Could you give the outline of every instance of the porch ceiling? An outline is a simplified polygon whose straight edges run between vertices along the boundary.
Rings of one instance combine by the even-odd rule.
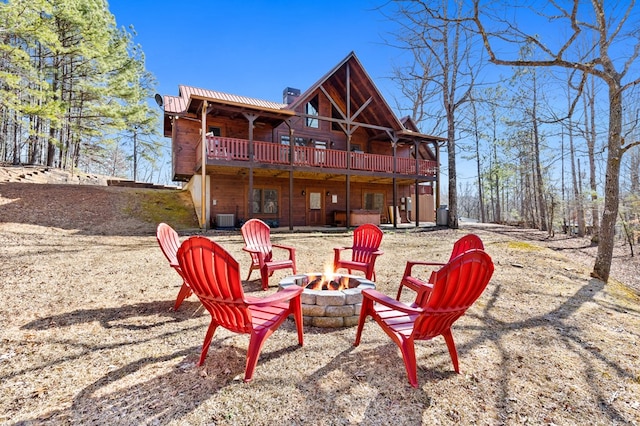
[[[208,106],[207,113],[209,117],[227,117],[233,119],[243,118],[243,114],[257,114],[256,123],[265,123],[273,127],[277,126],[293,115],[291,111],[284,110],[282,111],[274,111],[257,108],[251,108],[245,105],[236,105],[223,103],[213,100],[208,100]],[[189,107],[189,111],[195,114],[202,109],[203,99],[192,99]]]
[[[296,170],[294,173],[294,180],[313,180],[319,182],[346,182],[346,175],[343,173],[322,173]],[[242,178],[248,178],[249,170],[245,167],[225,167],[207,166],[207,175],[236,176]],[[389,184],[393,184],[393,178],[385,176],[375,176],[360,174],[356,171],[352,171],[350,180],[354,183]],[[285,169],[254,168],[253,173],[254,177],[263,178],[289,179],[289,170]],[[400,185],[415,184],[415,179],[405,177],[403,178],[396,178],[396,183]],[[422,182],[430,180],[424,177],[420,181]]]

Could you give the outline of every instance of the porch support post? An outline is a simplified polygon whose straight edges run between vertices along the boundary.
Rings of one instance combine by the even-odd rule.
[[[418,229],[420,220],[419,215],[420,210],[419,207],[419,182],[420,182],[418,178],[416,178],[415,185],[415,189],[414,194],[415,192],[414,202],[412,207],[415,213],[415,225]],[[415,164],[416,175],[419,175],[419,149],[420,143],[418,140],[414,140]]]
[[[350,168],[351,160],[350,143],[351,139],[351,135],[349,132],[347,135],[347,149],[346,156],[347,154],[346,175],[346,181],[345,179],[346,187],[345,208],[346,214],[346,218],[345,222],[347,229],[351,226],[350,221],[350,178],[351,172]]]
[[[248,217],[249,219],[253,218],[253,176],[254,154],[254,148],[253,144],[254,140],[253,130],[254,126],[254,122],[258,116],[255,114],[245,113],[244,115],[247,120],[249,125],[248,129],[249,141],[248,147],[249,165],[249,172],[248,205]]]
[[[393,214],[393,226],[395,230],[397,227],[397,211],[397,183],[396,179],[397,173],[397,147],[399,138],[395,132],[390,130],[385,131],[389,137],[391,141],[393,158],[393,176],[392,180],[393,190],[393,200],[392,204]]]
[[[392,136],[393,165],[393,177],[392,182],[393,180],[393,225],[394,229],[397,229],[397,220],[398,222],[397,213],[398,212],[397,205],[397,183],[396,179],[397,167],[397,138],[394,136]]]
[[[203,101],[201,117],[201,203],[200,226],[201,229],[207,229],[207,222],[206,218],[207,206],[206,199],[207,201],[206,192],[206,163],[207,159],[206,138],[206,117],[208,104],[206,100]]]
[[[345,221],[347,229],[351,226],[350,219],[350,191],[351,159],[351,145],[352,129],[351,110],[350,71],[350,65],[347,61],[346,68],[346,79],[345,83],[346,89],[346,113],[347,121],[346,126],[347,132],[346,157],[347,155],[346,173],[346,221]]]
[[[293,229],[293,223],[294,219],[293,215],[294,209],[293,205],[294,191],[294,165],[293,167],[295,151],[294,150],[294,130],[291,126],[289,120],[285,121],[285,122],[289,129],[289,141],[290,161],[291,167],[289,173],[289,230],[292,231]]]

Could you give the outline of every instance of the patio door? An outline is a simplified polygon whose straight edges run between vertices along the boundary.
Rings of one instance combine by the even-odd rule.
[[[308,226],[320,226],[325,225],[325,203],[324,190],[317,188],[307,188],[306,191],[307,197],[306,202],[307,218],[306,222]]]

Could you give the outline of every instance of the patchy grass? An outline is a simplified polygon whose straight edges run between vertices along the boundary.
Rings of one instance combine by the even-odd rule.
[[[605,288],[606,292],[619,299],[623,299],[631,303],[640,304],[640,295],[637,291],[622,283],[614,279],[610,279],[607,284]]]
[[[126,213],[146,222],[156,223],[165,222],[178,230],[198,228],[198,220],[188,191],[174,190],[143,190],[137,189],[130,192],[129,204],[125,210]]]
[[[510,241],[506,244],[508,248],[513,249],[525,251],[539,251],[544,249],[544,247],[543,247],[526,242],[522,241]]]

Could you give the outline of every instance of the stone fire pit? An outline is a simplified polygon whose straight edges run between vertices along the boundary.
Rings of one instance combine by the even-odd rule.
[[[362,302],[362,290],[368,288],[375,288],[375,284],[371,281],[359,276],[343,274],[335,274],[332,280],[344,282],[348,288],[340,290],[324,289],[313,290],[305,287],[301,296],[304,325],[329,328],[349,327],[357,325]],[[292,285],[298,285],[304,287],[308,284],[323,279],[323,273],[308,273],[295,275],[286,277],[280,281],[279,288],[283,289]]]

